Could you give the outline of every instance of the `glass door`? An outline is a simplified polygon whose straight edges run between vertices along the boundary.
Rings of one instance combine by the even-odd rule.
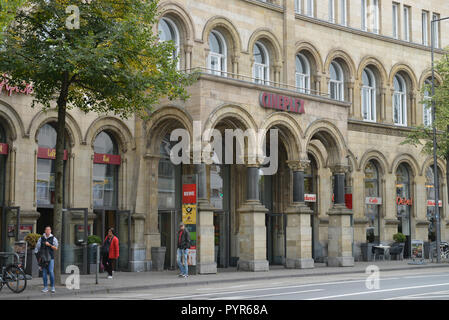
[[[229,243],[229,215],[229,211],[214,211],[214,233],[215,255],[215,260],[218,268],[225,268],[229,267],[229,258],[230,254],[229,249],[230,248]]]
[[[119,240],[119,257],[116,265],[116,269],[123,271],[129,271],[128,263],[129,265],[130,252],[131,246],[130,248],[131,238],[130,240],[131,232],[131,213],[128,209],[127,211],[117,211],[116,218],[116,233]]]
[[[177,266],[176,261],[176,253],[177,249],[176,238],[179,222],[181,216],[177,210],[159,210],[158,220],[161,239],[161,246],[166,248],[165,260],[164,265],[164,269],[175,270]]]
[[[81,274],[87,274],[87,238],[89,233],[88,216],[88,208],[71,208],[69,209],[63,209],[62,222],[61,256],[61,272],[65,273],[67,266],[74,265],[78,267]]]

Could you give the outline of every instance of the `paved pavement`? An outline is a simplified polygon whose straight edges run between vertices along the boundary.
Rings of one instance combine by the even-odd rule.
[[[421,270],[426,270],[430,268],[436,272],[444,273],[449,271],[449,263],[438,264],[429,262],[424,265],[411,265],[406,261],[378,261],[374,262],[356,262],[354,267],[328,267],[323,264],[318,264],[312,269],[286,269],[281,266],[273,266],[269,272],[248,272],[238,271],[234,268],[220,269],[217,274],[209,275],[193,275],[186,279],[177,277],[178,271],[146,272],[138,273],[118,272],[114,274],[114,279],[106,279],[106,273],[99,274],[99,284],[95,284],[95,275],[80,275],[80,290],[69,290],[64,286],[57,286],[54,298],[67,298],[89,294],[114,293],[127,292],[146,289],[170,288],[188,286],[207,286],[213,284],[222,285],[227,283],[294,278],[305,278],[329,276],[334,275],[365,274],[367,265],[376,265],[380,271]],[[34,278],[28,282],[27,290],[20,294],[15,294],[5,287],[0,293],[0,300],[7,299],[39,299],[44,297],[40,291],[42,287],[42,278]],[[69,275],[63,275],[63,284]]]

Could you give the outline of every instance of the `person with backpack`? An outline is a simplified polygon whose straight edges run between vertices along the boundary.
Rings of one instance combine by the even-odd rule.
[[[190,236],[189,232],[183,223],[181,223],[179,229],[177,237],[178,241],[177,242],[177,262],[180,269],[180,272],[179,277],[182,277],[187,278],[188,276],[188,260],[187,262],[188,251],[190,247]],[[183,264],[181,260],[181,259],[183,259]]]
[[[50,277],[51,293],[55,294],[55,288],[54,265],[54,251],[58,250],[58,239],[51,234],[51,226],[45,227],[45,232],[42,236],[38,241],[35,248],[35,252],[38,256],[39,265],[42,269],[43,275],[43,285],[44,287],[42,291],[44,293],[48,292],[48,274]]]
[[[102,262],[105,269],[108,273],[108,279],[112,279],[112,275],[116,260],[119,256],[119,242],[118,238],[114,235],[114,231],[113,227],[108,229],[108,234],[105,239],[103,245]]]

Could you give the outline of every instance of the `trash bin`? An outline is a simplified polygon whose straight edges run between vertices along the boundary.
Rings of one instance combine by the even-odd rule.
[[[164,267],[165,259],[166,247],[153,247],[151,248],[152,266],[152,270],[157,271],[163,271]]]

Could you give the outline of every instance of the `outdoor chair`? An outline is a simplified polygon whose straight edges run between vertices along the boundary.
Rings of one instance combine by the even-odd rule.
[[[377,257],[379,259],[381,256],[384,261],[385,259],[385,249],[373,247],[372,250],[374,260],[375,262]]]
[[[389,251],[390,257],[393,256],[397,257],[396,258],[396,260],[403,260],[403,249],[404,249],[403,245],[398,243],[393,243]]]

